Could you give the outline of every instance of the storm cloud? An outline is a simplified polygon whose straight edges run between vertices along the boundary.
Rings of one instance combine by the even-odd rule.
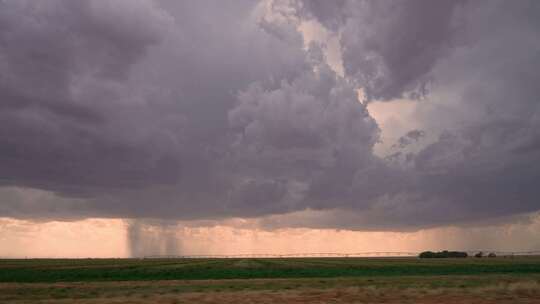
[[[114,217],[134,219],[128,234],[135,244],[143,231],[137,219],[217,219],[233,217],[269,217],[269,227],[292,226],[393,230],[487,221],[540,210],[540,148],[540,4],[535,1],[373,1],[339,1],[330,6],[324,1],[149,1],[65,1],[61,0],[23,1],[2,0],[0,8],[0,216],[37,219],[65,219],[91,217]],[[405,131],[394,147],[402,150],[391,159],[374,153],[382,128],[368,111],[371,101],[391,102],[405,97],[417,101],[414,117],[420,128]],[[327,45],[305,39],[300,25],[312,20],[339,39],[343,76],[326,60]],[[159,253],[173,251],[179,244],[164,242]],[[364,100],[359,100],[358,90],[364,92]]]

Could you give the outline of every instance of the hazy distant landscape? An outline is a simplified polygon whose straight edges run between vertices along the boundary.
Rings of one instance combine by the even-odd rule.
[[[440,259],[406,258],[241,258],[219,259],[48,259],[0,260],[0,303],[70,303],[76,299],[78,303],[186,303],[357,303],[378,301],[382,303],[450,303],[471,301],[475,303],[538,303],[540,299],[540,257]]]

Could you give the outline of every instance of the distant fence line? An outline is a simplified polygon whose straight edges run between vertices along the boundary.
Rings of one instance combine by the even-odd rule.
[[[302,253],[280,254],[205,254],[183,255],[154,255],[144,256],[145,259],[188,258],[196,259],[197,258],[291,258],[314,257],[395,257],[413,257],[417,256],[422,252],[392,251],[374,251],[370,252],[344,253],[334,253],[330,252],[324,253]],[[483,250],[464,250],[461,252],[466,252],[470,257],[479,252],[488,253],[493,253],[499,256],[535,256],[540,255],[540,251],[505,251]]]

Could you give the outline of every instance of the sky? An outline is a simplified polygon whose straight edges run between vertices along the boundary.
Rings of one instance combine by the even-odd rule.
[[[532,0],[451,0],[440,2],[425,0],[239,0],[229,1],[107,0],[0,0],[0,257],[123,257],[159,254],[203,254],[386,251],[420,251],[426,249],[540,250],[540,85],[540,2]]]

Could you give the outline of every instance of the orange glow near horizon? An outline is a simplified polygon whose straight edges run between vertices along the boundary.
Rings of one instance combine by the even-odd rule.
[[[540,248],[540,241],[537,237],[540,232],[540,214],[535,214],[530,221],[474,228],[470,227],[453,227],[426,229],[413,232],[369,232],[345,230],[297,228],[285,228],[274,230],[264,230],[256,228],[235,227],[226,223],[203,227],[192,226],[181,224],[170,226],[179,245],[178,255],[205,254],[281,254],[308,253],[350,253],[370,251],[409,251],[416,252],[424,250],[463,249],[522,250],[532,250]],[[0,257],[14,258],[37,257],[49,258],[130,257],[127,233],[127,223],[121,219],[89,219],[71,222],[36,222],[7,218],[0,218]]]

